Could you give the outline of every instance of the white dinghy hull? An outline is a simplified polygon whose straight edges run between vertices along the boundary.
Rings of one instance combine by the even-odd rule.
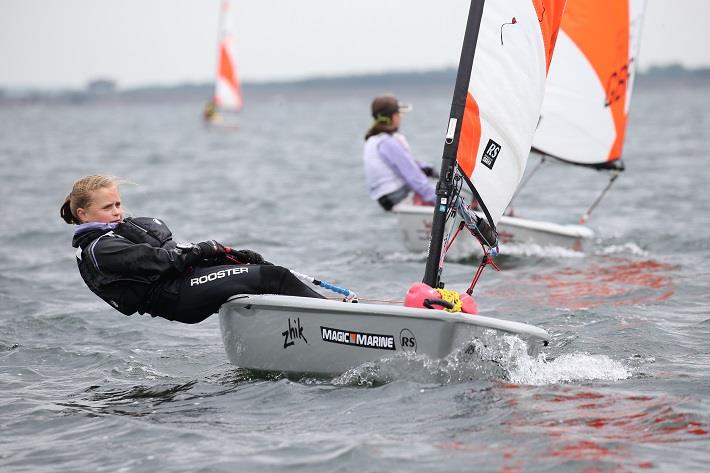
[[[571,224],[566,225],[507,216],[502,216],[497,226],[500,241],[503,248],[506,243],[525,244],[536,244],[543,247],[558,247],[582,252],[585,241],[591,240],[594,236],[594,232],[586,226]],[[400,228],[403,236],[405,248],[410,251],[420,252],[427,251],[431,234],[431,223],[433,207],[403,204],[393,208],[392,212],[397,215]],[[448,256],[454,259],[477,253],[481,253],[480,246],[477,241],[464,235],[457,238],[449,251]]]
[[[397,305],[358,303],[275,295],[237,295],[221,306],[219,317],[223,341],[230,362],[239,367],[256,370],[323,375],[338,375],[363,364],[408,352],[422,354],[432,359],[442,359],[456,350],[468,348],[476,340],[493,335],[514,334],[526,341],[530,352],[534,353],[548,341],[548,333],[543,329],[523,323],[464,313],[450,313],[438,310],[409,308]]]

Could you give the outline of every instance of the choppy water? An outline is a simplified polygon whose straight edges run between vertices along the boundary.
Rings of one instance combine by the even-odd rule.
[[[360,157],[370,98],[383,90],[322,90],[301,95],[248,96],[239,131],[225,132],[204,129],[198,118],[202,103],[101,104],[7,107],[0,109],[1,202],[0,237],[0,468],[3,472],[388,471],[577,471],[582,472],[705,471],[710,460],[710,204],[705,192],[710,174],[710,84],[637,88],[626,143],[627,170],[590,220],[599,237],[584,254],[526,246],[499,258],[503,272],[487,271],[475,293],[483,313],[534,323],[552,332],[553,341],[540,358],[531,359],[515,339],[500,340],[494,367],[410,358],[363,366],[330,380],[257,376],[227,363],[216,316],[194,327],[141,316],[124,317],[91,294],[78,275],[70,246],[71,228],[59,220],[58,208],[75,178],[92,172],[119,175],[137,184],[123,186],[123,199],[134,215],[162,216],[181,239],[214,239],[259,251],[272,261],[327,279],[371,298],[401,299],[410,283],[422,277],[424,258],[403,251],[393,215],[385,215],[365,196]],[[518,214],[573,223],[606,183],[604,176],[554,165],[536,176],[517,201]],[[437,160],[450,104],[448,88],[395,90],[416,106],[403,125],[417,157]],[[449,287],[465,289],[473,273],[472,262],[450,263],[445,278]]]

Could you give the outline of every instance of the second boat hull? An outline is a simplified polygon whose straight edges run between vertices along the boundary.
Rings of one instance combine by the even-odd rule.
[[[508,216],[503,216],[498,224],[499,239],[502,245],[513,243],[518,244],[535,244],[545,247],[558,247],[582,252],[584,243],[594,237],[594,232],[586,226],[569,224],[563,225],[550,222],[538,221]],[[420,252],[427,251],[431,234],[431,227],[433,207],[404,204],[395,207],[392,211],[397,215],[406,250]],[[464,235],[457,238],[449,252],[450,257],[455,258],[480,252],[480,246],[477,241]]]

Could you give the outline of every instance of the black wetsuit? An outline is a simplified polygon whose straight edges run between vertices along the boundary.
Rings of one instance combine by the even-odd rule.
[[[126,218],[119,225],[103,224],[86,224],[78,226],[73,239],[73,247],[78,248],[77,261],[82,278],[90,289],[113,307],[125,314],[145,313],[185,323],[198,323],[217,311],[230,296],[237,294],[277,294],[319,298],[323,297],[295,277],[288,269],[270,264],[254,265],[238,265],[202,260],[192,252],[179,249],[168,227],[160,220],[148,217]]]

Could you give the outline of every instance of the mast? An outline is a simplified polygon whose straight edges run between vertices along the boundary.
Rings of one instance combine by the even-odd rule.
[[[440,175],[436,191],[437,196],[434,212],[432,227],[432,233],[423,282],[433,287],[437,287],[440,281],[441,269],[440,262],[447,214],[449,210],[449,206],[453,204],[450,200],[463,115],[465,108],[474,57],[485,0],[472,0],[470,6],[454,90],[450,115],[442,157]]]

